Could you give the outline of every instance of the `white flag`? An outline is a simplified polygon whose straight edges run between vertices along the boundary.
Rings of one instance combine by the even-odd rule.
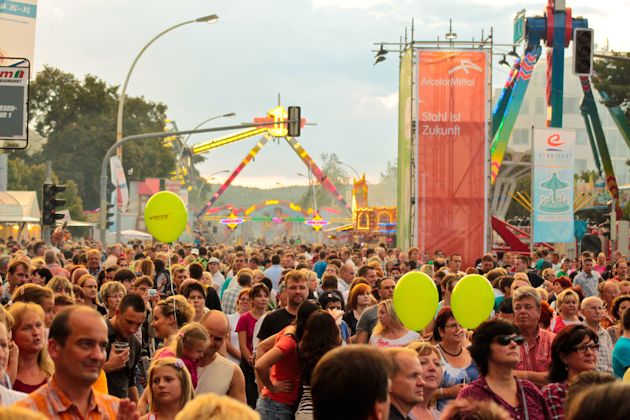
[[[110,169],[112,176],[112,184],[117,188],[118,192],[118,201],[122,204],[121,208],[125,210],[128,204],[129,198],[128,186],[126,182],[125,173],[120,160],[117,155],[110,157]]]

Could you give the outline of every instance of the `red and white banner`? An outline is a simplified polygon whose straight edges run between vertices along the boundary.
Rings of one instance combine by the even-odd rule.
[[[488,173],[488,123],[490,116],[490,58],[487,51],[467,51],[419,50],[418,55],[417,80],[418,93],[417,134],[417,181],[416,216],[417,244],[421,251],[431,254],[439,249],[448,255],[459,252],[463,259],[463,268],[473,265],[476,258],[481,258],[486,248]]]

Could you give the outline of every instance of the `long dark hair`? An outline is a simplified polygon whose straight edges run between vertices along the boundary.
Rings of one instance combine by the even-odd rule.
[[[332,349],[341,345],[340,331],[333,317],[327,311],[319,310],[311,314],[306,324],[306,328],[298,349],[298,361],[301,373],[302,383],[309,384],[311,380],[311,375],[316,365],[322,356]]]
[[[298,308],[296,317],[294,323],[296,327],[295,330],[294,337],[297,342],[301,340],[304,333],[309,316],[314,312],[321,308],[319,304],[310,300],[306,300]]]

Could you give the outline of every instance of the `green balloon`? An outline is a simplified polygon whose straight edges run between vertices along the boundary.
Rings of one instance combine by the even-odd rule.
[[[461,326],[468,329],[474,329],[489,318],[492,312],[494,305],[494,295],[492,287],[489,281],[483,276],[476,274],[469,274],[458,281],[453,290],[451,298],[451,307],[454,317]]]
[[[394,290],[393,300],[394,308],[398,317],[405,327],[413,331],[422,331],[431,321],[435,316],[438,304],[438,292],[435,284],[431,277],[422,272],[416,271],[412,271],[407,273],[398,281]]]
[[[185,205],[181,198],[172,192],[163,191],[153,195],[148,201],[145,208],[144,215],[145,223],[148,230],[158,241],[165,243],[171,243],[177,240],[184,231],[186,227],[188,215]]]

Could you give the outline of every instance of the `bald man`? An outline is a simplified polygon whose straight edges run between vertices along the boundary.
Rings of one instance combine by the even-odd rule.
[[[244,376],[239,366],[222,356],[218,352],[224,344],[230,333],[230,329],[228,320],[224,313],[216,310],[211,310],[203,316],[200,322],[208,332],[210,339],[210,345],[206,351],[203,358],[198,362],[198,384],[195,390],[197,395],[211,392],[220,395],[226,395],[246,404],[245,383]]]
[[[614,346],[611,338],[607,331],[600,324],[605,312],[604,302],[599,297],[591,296],[584,299],[581,304],[581,312],[584,318],[584,323],[598,335],[598,341],[599,347],[597,351],[597,359],[596,370],[604,372],[612,373],[612,353]]]

